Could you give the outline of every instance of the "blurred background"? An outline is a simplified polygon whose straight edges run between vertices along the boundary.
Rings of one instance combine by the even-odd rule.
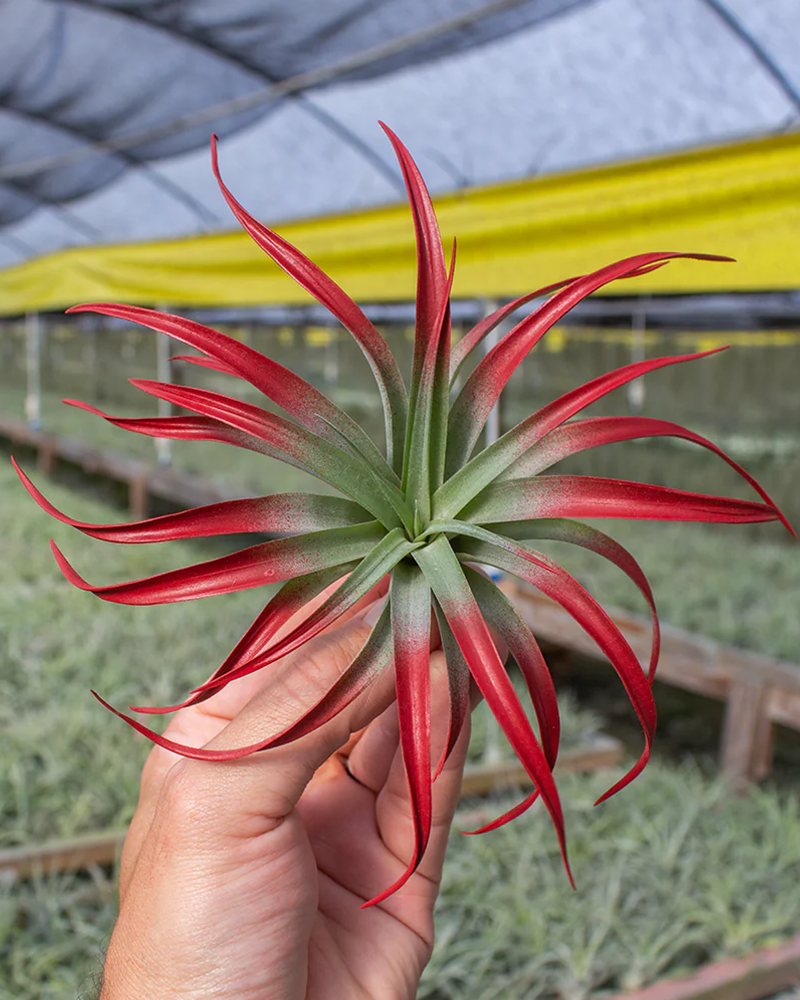
[[[80,301],[112,300],[171,310],[219,328],[273,357],[323,390],[381,441],[382,418],[371,374],[350,336],[238,230],[210,171],[209,136],[217,133],[225,182],[248,210],[308,254],[361,304],[408,372],[413,347],[415,252],[402,178],[378,119],[386,121],[413,153],[432,192],[445,240],[459,239],[453,314],[456,339],[497,305],[548,283],[644,250],[691,251],[735,256],[736,264],[679,261],[639,279],[612,284],[567,315],[516,371],[486,431],[495,436],[562,392],[629,361],[731,345],[722,355],[655,373],[600,402],[589,413],[645,414],[681,422],[710,438],[757,477],[795,525],[800,523],[800,8],[794,0],[374,0],[0,0],[0,440],[58,506],[85,520],[116,521],[248,493],[326,488],[293,469],[216,445],[137,438],[61,401],[66,396],[124,416],[169,413],[127,383],[130,378],[160,378],[265,401],[232,379],[171,357],[187,350],[138,326],[63,310]],[[600,524],[629,547],[650,576],[662,616],[678,637],[656,696],[662,708],[662,758],[638,807],[633,787],[600,833],[584,833],[577,863],[590,888],[573,900],[550,874],[549,836],[521,820],[512,854],[542,839],[541,858],[529,856],[538,917],[523,899],[490,899],[483,877],[504,885],[498,857],[453,845],[463,877],[446,880],[437,952],[421,996],[579,998],[637,986],[800,933],[800,903],[786,889],[800,873],[796,769],[800,756],[800,577],[795,540],[776,525],[737,526]],[[116,704],[173,701],[217,665],[264,600],[253,593],[172,608],[107,608],[70,589],[49,559],[49,534],[98,582],[141,576],[219,553],[222,541],[120,553],[72,535],[36,509],[4,462],[0,477],[0,868],[0,1000],[71,997],[92,967],[113,919],[115,890],[107,859],[58,866],[48,853],[23,871],[19,857],[33,845],[116,832],[130,817],[145,746],[89,699],[92,686]],[[577,748],[601,733],[636,753],[637,728],[613,674],[530,596],[517,595],[548,647]],[[729,466],[686,443],[665,438],[590,450],[557,470],[639,480],[702,492],[751,496]],[[634,588],[581,552],[557,556],[622,617],[646,613]],[[502,754],[490,724],[480,721],[474,759],[483,767]],[[690,888],[709,878],[708,894],[673,892],[675,869],[652,876],[667,852]],[[686,830],[670,847],[643,832],[635,849],[619,833],[637,822],[640,831]],[[572,779],[579,828],[597,776]],[[743,831],[708,859],[716,809],[719,829]],[[755,832],[766,815],[774,825],[770,850],[757,857]],[[767,787],[737,800],[728,790],[763,778]],[[502,934],[491,908],[513,914]],[[600,842],[618,854],[595,862]],[[651,902],[641,902],[645,868]]]

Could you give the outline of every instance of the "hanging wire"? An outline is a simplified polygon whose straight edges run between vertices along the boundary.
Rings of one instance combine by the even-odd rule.
[[[749,48],[751,52],[771,76],[795,107],[796,111],[800,112],[800,93],[763,46],[744,26],[734,14],[719,0],[700,0],[708,7],[712,9],[715,13],[739,39]]]
[[[294,94],[337,78],[430,41],[444,34],[466,28],[479,21],[522,5],[530,0],[495,0],[476,9],[389,41],[375,45],[323,67],[301,73],[234,98],[219,102],[197,111],[177,116],[164,122],[112,138],[101,140],[68,152],[11,164],[0,168],[0,181],[30,176],[80,163],[103,154],[120,152],[213,122],[223,117],[240,113],[279,97]]]

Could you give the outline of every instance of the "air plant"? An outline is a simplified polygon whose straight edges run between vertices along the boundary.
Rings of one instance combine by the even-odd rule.
[[[185,361],[246,380],[286,412],[286,416],[204,389],[132,378],[133,385],[192,414],[145,419],[110,416],[88,405],[68,400],[126,430],[150,436],[223,442],[276,458],[311,474],[339,490],[343,496],[288,493],[222,502],[129,524],[97,525],[76,521],[54,508],[18,469],[27,490],[48,513],[95,538],[127,544],[256,532],[281,536],[202,563],[127,583],[94,587],[81,577],[54,544],[54,554],[67,580],[107,601],[138,606],[181,601],[284,582],[210,680],[194,690],[183,706],[201,703],[230,683],[291,653],[336,620],[388,574],[389,598],[361,651],[324,697],[284,731],[251,746],[214,751],[177,744],[118,712],[128,723],[163,748],[197,759],[226,761],[298,739],[342,710],[383,670],[394,669],[402,750],[414,819],[414,848],[407,872],[366,906],[378,902],[401,887],[422,860],[431,828],[431,785],[454,746],[468,712],[470,679],[474,680],[534,785],[531,795],[481,830],[494,829],[525,812],[539,796],[553,821],[568,874],[562,807],[552,774],[559,748],[559,718],[553,682],[534,635],[503,593],[475,567],[484,563],[525,580],[562,605],[596,642],[619,676],[641,723],[645,745],[637,762],[598,801],[625,787],[648,762],[657,719],[651,686],[659,654],[659,625],[651,586],[632,555],[604,533],[573,518],[636,518],[735,523],[786,520],[756,480],[706,438],[666,420],[626,416],[571,419],[611,391],[657,369],[708,356],[716,351],[638,361],[598,377],[546,405],[473,456],[484,425],[512,373],[549,329],[582,299],[613,280],[640,276],[680,256],[717,261],[730,258],[673,252],[643,253],[524,295],[496,310],[451,345],[450,297],[456,246],[448,268],[433,207],[418,168],[399,139],[383,125],[398,158],[411,204],[418,259],[414,353],[408,389],[387,344],[360,308],[308,258],[246,212],[222,182],[212,138],[212,166],[227,204],[254,241],[348,330],[361,348],[378,385],[385,423],[385,455],[342,409],[298,375],[240,342],[191,320],[141,307],[99,303],[76,306],[69,312],[93,312],[137,323],[196,349]],[[602,444],[661,435],[682,438],[716,453],[743,477],[762,499],[745,501],[620,480],[571,475],[541,475],[563,458]],[[557,539],[588,548],[613,563],[637,585],[652,616],[652,650],[646,671],[601,605],[564,568],[528,544],[538,539]],[[431,763],[429,645],[432,607],[438,624],[448,669],[450,718],[446,745],[435,769]],[[523,305],[553,293],[515,324],[479,362],[457,393],[454,382],[468,356],[489,333]],[[489,629],[493,626],[520,667],[536,718],[538,736],[509,678]],[[278,639],[276,634],[291,617],[336,580],[340,582],[319,607]]]

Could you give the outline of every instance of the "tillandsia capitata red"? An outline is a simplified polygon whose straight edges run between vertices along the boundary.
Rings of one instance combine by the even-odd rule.
[[[394,669],[401,742],[414,818],[414,849],[406,874],[367,905],[378,902],[401,887],[419,864],[431,833],[431,785],[453,747],[468,712],[470,677],[480,690],[533,783],[533,793],[482,830],[494,829],[524,812],[540,796],[551,817],[568,871],[562,808],[552,774],[559,748],[559,717],[553,682],[535,637],[504,594],[474,566],[483,563],[527,581],[563,606],[596,642],[620,677],[644,731],[644,749],[634,765],[599,801],[625,787],[647,764],[656,723],[652,684],[659,653],[659,624],[651,587],[633,556],[609,536],[573,518],[630,518],[722,522],[787,521],[757,481],[709,440],[672,422],[636,416],[573,418],[593,402],[650,371],[708,356],[716,351],[638,361],[596,378],[544,406],[473,456],[487,417],[513,372],[548,330],[580,300],[615,279],[637,277],[680,257],[719,261],[731,258],[675,252],[643,253],[524,295],[493,312],[451,345],[450,299],[455,249],[448,269],[434,210],[418,168],[398,138],[384,125],[402,169],[413,215],[418,261],[414,353],[408,389],[386,342],[359,307],[301,252],[250,216],[227,189],[219,174],[215,139],[212,143],[213,170],[231,210],[256,243],[350,332],[363,352],[378,385],[385,423],[385,455],[343,410],[301,377],[244,344],[194,321],[141,307],[99,303],[76,306],[69,312],[94,312],[147,326],[201,352],[183,360],[244,379],[285,411],[286,417],[216,392],[140,379],[131,380],[139,389],[195,414],[144,419],[113,417],[85,404],[72,402],[131,432],[164,438],[220,441],[279,459],[336,487],[344,497],[291,493],[227,501],[129,524],[97,525],[74,520],[53,507],[18,468],[27,490],[47,512],[91,536],[123,544],[257,532],[283,536],[195,565],[126,583],[93,587],[78,574],[54,544],[56,560],[69,581],[107,601],[138,606],[183,601],[285,581],[209,681],[194,690],[183,706],[198,704],[236,680],[294,651],[337,619],[388,574],[389,598],[362,649],[329,692],[290,727],[262,742],[228,751],[181,746],[122,714],[129,724],[163,747],[189,757],[227,761],[296,739],[328,720],[358,695],[379,671]],[[620,480],[574,475],[540,475],[564,458],[605,443],[657,436],[679,437],[714,452],[743,477],[762,499],[745,501]],[[604,609],[568,572],[529,544],[538,539],[558,539],[590,549],[619,567],[639,588],[652,615],[652,648],[647,671]],[[446,747],[431,777],[429,638],[432,606],[440,631],[449,675],[450,715]],[[454,381],[469,353],[523,304],[554,293],[504,335],[455,392]],[[510,650],[525,680],[538,728],[537,736],[489,632],[491,625]],[[279,630],[297,611],[337,580],[341,581],[317,609],[280,638]]]

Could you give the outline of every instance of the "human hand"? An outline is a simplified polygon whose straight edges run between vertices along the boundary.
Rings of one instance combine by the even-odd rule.
[[[449,828],[458,798],[469,730],[468,723],[433,789],[433,829],[422,863],[400,892],[363,911],[359,904],[379,894],[406,870],[415,840],[405,774],[399,750],[393,674],[389,669],[332,721],[292,744],[226,763],[182,759],[156,746],[143,770],[139,802],[123,849],[120,880],[120,914],[108,951],[101,1000],[227,1000],[413,998],[433,944],[433,905],[437,894]],[[383,586],[372,591],[330,630],[271,668],[268,683],[256,673],[231,684],[207,701],[177,713],[166,733],[187,744],[224,748],[252,743],[296,719],[327,691],[364,642],[380,610]],[[444,655],[436,650],[431,655],[434,760],[445,744],[448,691]]]

